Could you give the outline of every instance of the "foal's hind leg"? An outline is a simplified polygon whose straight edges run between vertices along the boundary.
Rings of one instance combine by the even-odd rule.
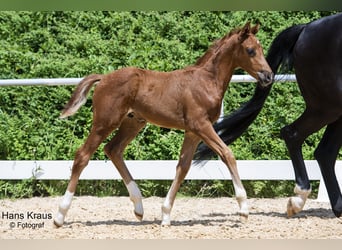
[[[127,111],[124,106],[124,103],[118,98],[114,98],[109,95],[105,95],[106,89],[102,89],[97,88],[93,96],[93,110],[94,108],[92,127],[89,136],[83,145],[76,152],[70,180],[65,194],[60,204],[58,213],[54,220],[54,224],[57,226],[62,226],[67,212],[70,207],[73,195],[74,195],[78,181],[82,171],[87,165],[90,158],[104,139],[116,128],[118,127]],[[113,112],[113,107],[116,107],[116,113]]]
[[[96,150],[100,144],[108,135],[112,131],[112,127],[108,127],[100,126],[102,127],[93,126],[89,136],[83,146],[78,149],[75,155],[74,163],[73,164],[71,177],[66,191],[59,206],[58,212],[54,220],[54,224],[58,227],[62,226],[67,212],[71,205],[72,199],[74,195],[79,178],[83,170],[87,165],[91,156]]]
[[[334,168],[337,156],[342,144],[342,116],[337,121],[327,126],[326,130],[322,139],[319,145],[315,151],[315,157],[319,164],[324,181],[326,186],[333,212],[337,216],[335,217],[340,217],[342,213],[342,197],[340,188],[336,178],[335,170]]]
[[[170,214],[173,206],[177,191],[179,190],[180,186],[184,179],[190,167],[193,156],[196,149],[200,140],[198,136],[186,130],[183,143],[178,164],[176,170],[176,175],[169,190],[164,202],[162,206],[162,225],[170,225]]]
[[[120,126],[119,130],[109,143],[104,148],[106,154],[112,161],[115,166],[122,177],[125,184],[129,192],[130,198],[134,205],[134,212],[136,216],[141,221],[143,217],[143,212],[142,197],[141,193],[137,185],[133,179],[123,159],[123,154],[126,147],[136,136],[142,128],[146,125],[146,121],[135,116],[125,118]]]

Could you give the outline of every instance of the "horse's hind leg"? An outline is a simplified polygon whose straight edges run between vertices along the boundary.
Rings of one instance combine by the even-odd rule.
[[[336,178],[335,170],[334,168],[337,156],[342,144],[342,116],[338,120],[333,123],[328,125],[325,132],[323,137],[319,145],[315,151],[315,157],[319,164],[324,181],[326,186],[333,212],[337,216],[335,217],[340,217],[342,213],[342,197],[340,188]]]
[[[61,203],[60,202],[58,213],[54,220],[54,224],[59,227],[63,224],[67,212],[70,207],[73,196],[76,190],[76,187],[81,173],[88,163],[90,158],[104,139],[116,128],[120,125],[121,121],[126,113],[127,112],[122,101],[118,98],[114,98],[109,95],[105,95],[106,89],[102,89],[100,92],[98,87],[93,96],[93,106],[94,112],[92,126],[90,133],[84,144],[76,152],[70,180],[66,191]],[[113,107],[116,107],[116,112],[113,114]]]
[[[327,119],[323,114],[315,112],[307,108],[302,115],[293,123],[285,127],[281,131],[281,135],[285,142],[291,158],[295,174],[295,178],[296,184],[294,190],[296,196],[290,198],[287,205],[287,213],[289,217],[301,211],[303,208],[308,197],[311,192],[311,187],[309,179],[307,173],[302,153],[302,145],[304,141],[308,136],[317,131],[321,128],[327,123]]]
[[[58,227],[62,226],[67,212],[71,205],[71,202],[74,195],[79,178],[83,170],[87,165],[91,156],[96,150],[100,144],[108,135],[112,131],[112,127],[96,127],[94,125],[84,145],[79,148],[76,153],[72,169],[71,177],[66,191],[59,206],[58,212],[54,220],[54,224]]]
[[[178,164],[176,168],[176,175],[169,190],[164,202],[162,206],[162,225],[170,225],[170,214],[173,206],[177,191],[179,190],[180,186],[184,179],[190,167],[193,156],[196,149],[200,140],[198,136],[190,132],[186,131],[185,134],[183,143]]]
[[[131,116],[124,119],[118,131],[111,141],[106,145],[104,149],[106,154],[112,161],[115,166],[122,177],[125,184],[128,190],[130,198],[134,205],[134,212],[136,216],[141,221],[143,217],[143,212],[142,197],[141,193],[137,185],[133,179],[123,159],[123,154],[126,147],[136,136],[139,132],[146,124],[145,120],[135,116]]]

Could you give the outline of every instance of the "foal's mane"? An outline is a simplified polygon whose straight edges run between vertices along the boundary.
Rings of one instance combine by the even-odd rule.
[[[197,59],[196,63],[195,64],[196,66],[200,66],[207,62],[210,57],[217,52],[220,48],[225,42],[229,38],[233,35],[239,33],[241,30],[241,28],[237,28],[231,31],[223,37],[214,41],[213,43],[208,49],[205,53],[204,55]]]

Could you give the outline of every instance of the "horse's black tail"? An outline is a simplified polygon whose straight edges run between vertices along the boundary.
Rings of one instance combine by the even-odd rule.
[[[224,142],[228,145],[237,139],[249,126],[255,119],[260,112],[272,87],[272,84],[264,88],[257,85],[253,96],[247,103],[243,104],[240,108],[224,118],[213,126]],[[277,36],[272,43],[268,52],[266,59],[275,75],[281,65],[288,70],[293,67],[293,56],[292,54],[293,48],[297,40],[305,25],[297,25],[286,29]],[[195,153],[195,160],[201,160],[208,159],[216,154],[202,142]]]

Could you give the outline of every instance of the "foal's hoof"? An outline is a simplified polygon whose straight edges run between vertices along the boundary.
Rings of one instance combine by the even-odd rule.
[[[141,200],[138,201],[140,202],[135,202],[134,205],[134,213],[136,217],[139,221],[142,221],[144,212],[143,206]]]
[[[248,220],[248,214],[243,213],[239,213],[239,217],[241,222],[244,223],[246,223]]]
[[[137,213],[139,212],[134,211],[134,213],[136,217],[139,221],[142,221],[143,217],[143,214]]]
[[[163,216],[161,223],[161,226],[164,227],[170,227],[171,225],[171,221],[169,216]]]
[[[166,228],[171,227],[171,222],[164,222],[164,221],[161,223],[161,227]]]
[[[53,224],[55,228],[59,228],[62,227],[63,223],[61,224],[59,223],[55,220],[53,220]]]
[[[64,216],[63,214],[59,212],[54,218],[53,221],[54,226],[57,228],[62,227],[64,223],[65,214]]]

